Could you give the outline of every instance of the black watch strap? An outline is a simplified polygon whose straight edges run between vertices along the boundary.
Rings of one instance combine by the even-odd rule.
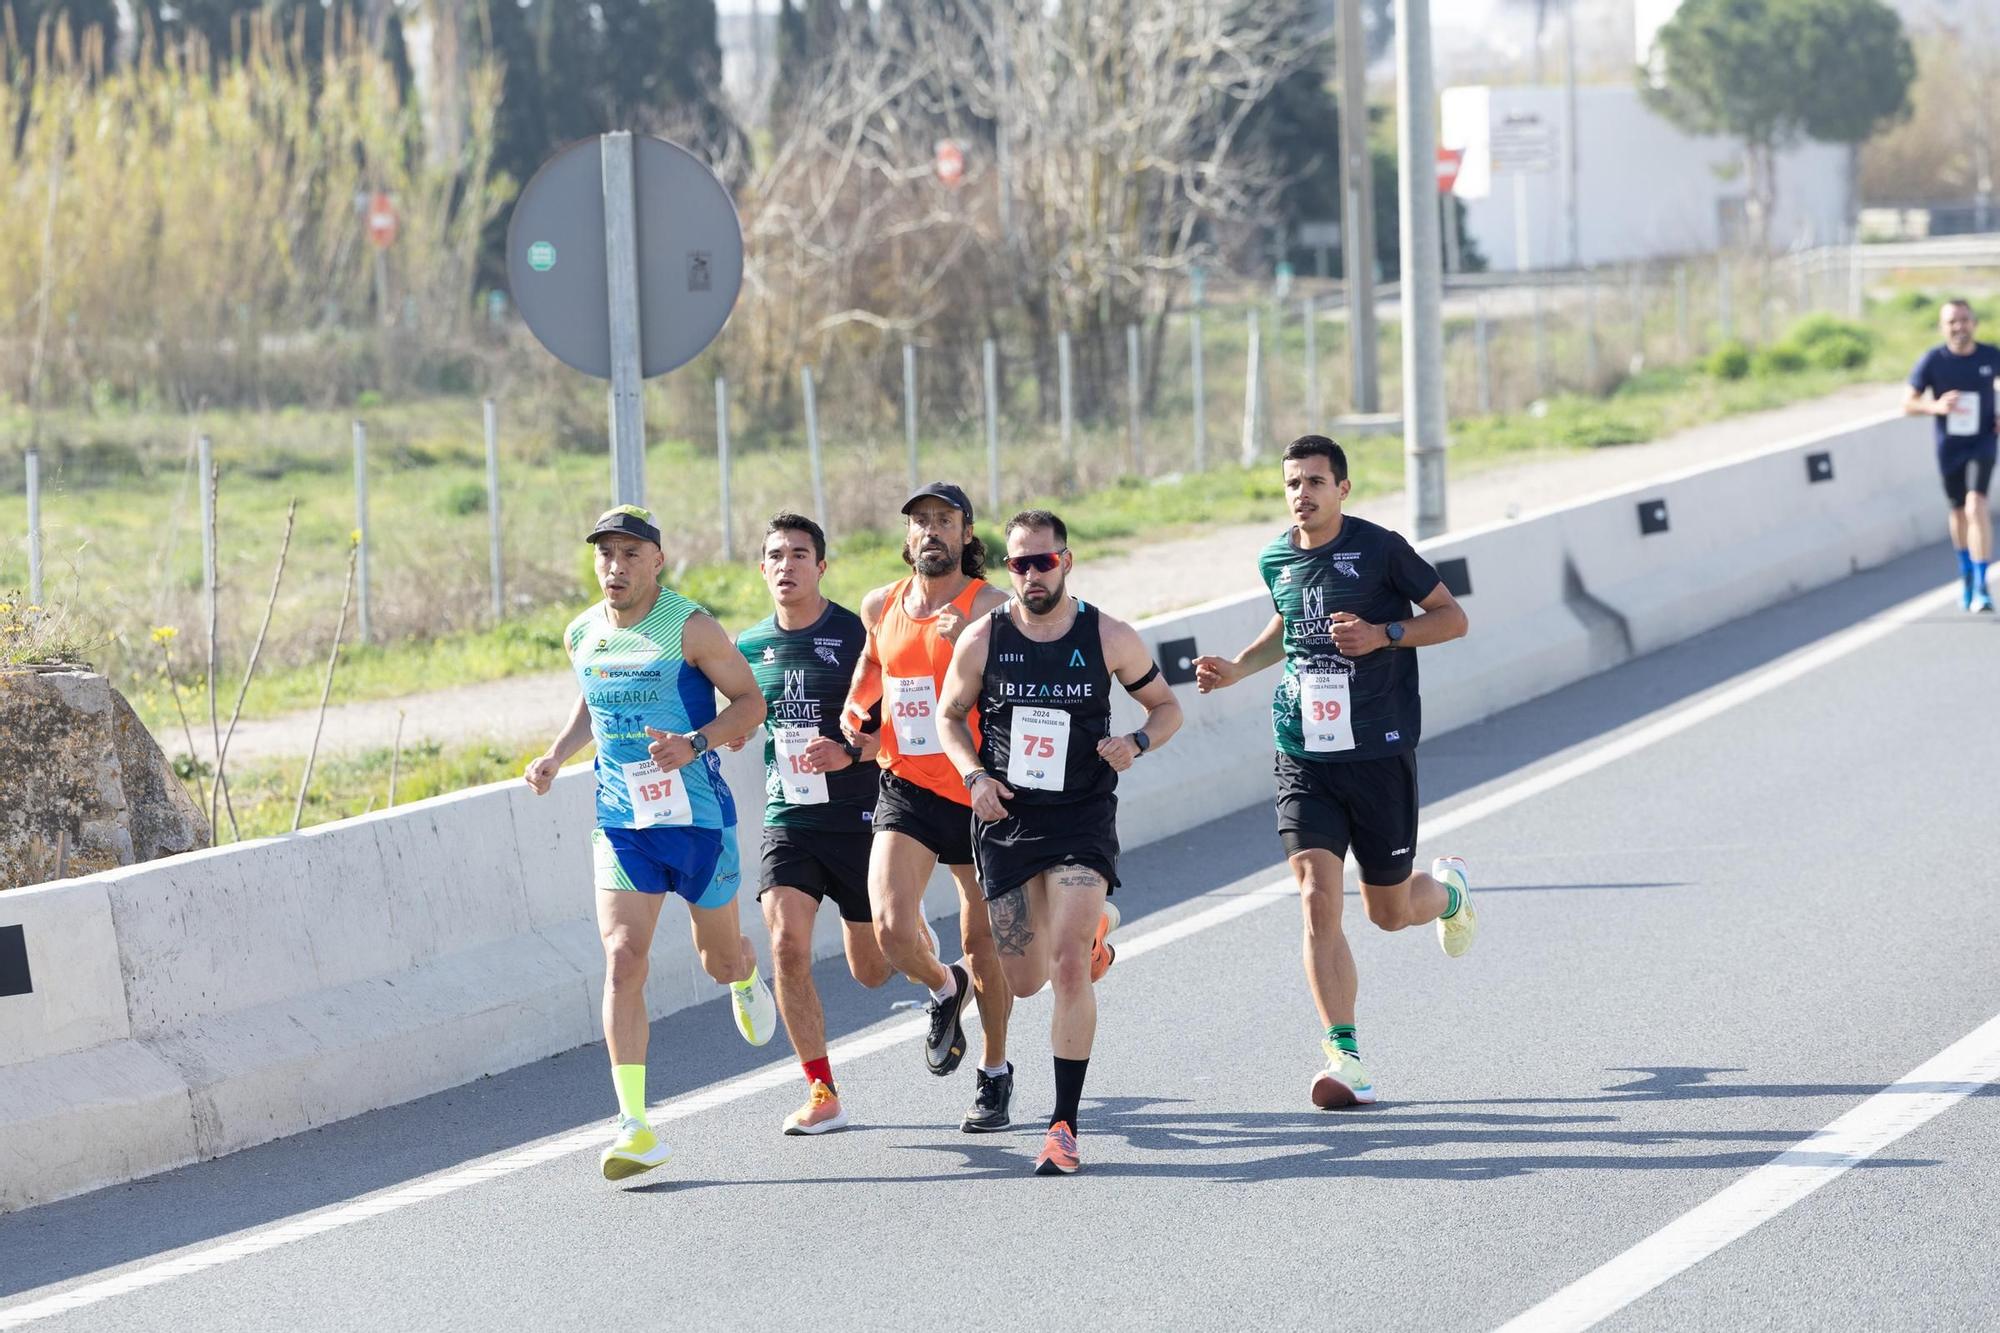
[[[1151,740],[1144,728],[1133,731],[1132,736],[1133,743],[1142,755],[1150,750]]]

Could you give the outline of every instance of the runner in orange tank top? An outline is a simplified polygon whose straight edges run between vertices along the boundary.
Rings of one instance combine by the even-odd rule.
[[[961,1125],[969,1133],[1007,1128],[1013,1072],[1006,1058],[1006,1025],[1012,1002],[972,863],[970,797],[940,742],[938,697],[959,631],[1007,601],[1006,594],[983,579],[985,548],[973,531],[973,509],[961,487],[936,481],[913,494],[902,508],[908,519],[903,555],[915,572],[905,580],[868,592],[859,609],[870,638],[857,666],[842,724],[852,739],[875,703],[882,703],[881,785],[873,823],[868,886],[877,934],[885,955],[906,977],[931,991],[925,1066],[938,1077],[954,1072],[966,1051],[962,1015],[968,997],[976,995],[984,1046],[973,1105]],[[964,960],[946,965],[923,915],[922,895],[935,865],[944,864],[958,887]]]

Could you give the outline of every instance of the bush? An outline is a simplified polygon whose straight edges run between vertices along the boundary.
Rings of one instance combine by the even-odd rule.
[[[1781,342],[1758,350],[1751,359],[1751,371],[1757,378],[1772,378],[1796,373],[1805,369],[1807,364],[1807,355],[1802,349],[1785,342]]]
[[[1742,341],[1732,339],[1715,348],[1706,359],[1705,368],[1712,377],[1728,380],[1740,380],[1749,373],[1751,366],[1751,356],[1748,348]]]
[[[1872,332],[1863,326],[1825,314],[1813,314],[1795,323],[1783,341],[1800,350],[1811,365],[1825,369],[1852,369],[1866,364],[1874,352],[1875,338]]]
[[[484,511],[486,507],[486,487],[481,483],[468,481],[454,485],[440,498],[440,509],[447,515],[461,517]]]

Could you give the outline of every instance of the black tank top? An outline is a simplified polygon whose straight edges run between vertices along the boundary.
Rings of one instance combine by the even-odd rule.
[[[1060,639],[1044,643],[1029,638],[1014,625],[1007,603],[995,609],[980,697],[982,764],[1014,791],[1016,801],[1032,804],[1062,804],[1113,793],[1118,775],[1097,753],[1097,745],[1110,731],[1110,674],[1104,662],[1098,610],[1077,598],[1074,623]],[[1068,716],[1066,752],[1057,755],[1051,736],[1034,725],[1035,714],[1027,710],[1047,710]],[[1063,777],[1059,791],[1027,785],[1008,776],[1014,751],[1024,740],[1028,751],[1022,756],[1021,771]]]

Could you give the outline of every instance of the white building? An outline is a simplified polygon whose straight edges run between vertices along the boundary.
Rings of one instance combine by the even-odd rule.
[[[1537,269],[1703,253],[1743,238],[1747,181],[1740,144],[1731,139],[1689,136],[1647,107],[1636,87],[1584,87],[1577,90],[1578,251],[1569,253],[1563,89],[1549,86],[1448,88],[1442,95],[1440,144],[1465,151],[1454,192],[1467,203],[1466,228],[1494,270]],[[1846,236],[1848,154],[1843,146],[1808,143],[1778,155],[1773,241],[1778,247],[1839,242]]]

